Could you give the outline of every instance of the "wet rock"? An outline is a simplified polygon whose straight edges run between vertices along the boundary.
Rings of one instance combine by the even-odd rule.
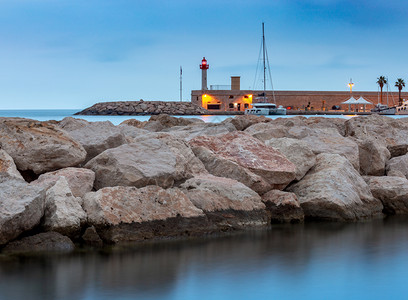
[[[46,193],[46,200],[44,217],[42,226],[48,231],[55,231],[68,236],[73,236],[79,232],[82,224],[84,224],[86,220],[86,214],[82,208],[82,198],[73,196],[65,177],[61,177],[56,181],[55,185],[48,189]]]
[[[242,132],[235,132],[223,135],[219,135],[215,137],[203,136],[195,138],[189,142],[193,150],[198,147],[203,147],[208,149],[217,156],[223,159],[231,161],[260,177],[263,181],[262,186],[266,184],[270,186],[265,190],[278,189],[282,189],[288,185],[295,177],[296,168],[288,159],[279,152],[271,147],[267,146],[258,140]],[[224,174],[218,170],[216,165],[211,164],[211,161],[204,160],[205,165],[207,170],[214,175],[221,176],[237,180],[253,188],[253,183],[247,180],[247,176],[241,177],[243,172],[230,172],[230,169],[225,170]]]
[[[217,177],[210,175],[201,175],[188,180],[181,186],[192,203],[206,214],[212,222],[216,223],[218,227],[232,228],[246,226],[261,226],[267,224],[267,218],[264,204],[263,204],[259,195],[241,183],[233,179]]]
[[[316,156],[312,150],[311,150],[306,142],[299,140],[288,138],[275,138],[270,140],[265,141],[265,145],[270,146],[276,149],[286,157],[290,161],[296,166],[296,180],[300,181],[299,180],[304,177],[307,172],[314,166],[316,160]]]
[[[39,187],[31,186],[23,180],[5,175],[0,175],[0,245],[3,245],[17,237],[24,232],[32,229],[39,224],[44,213],[45,199],[45,190]]]
[[[262,196],[262,200],[265,205],[272,223],[294,223],[303,222],[304,218],[303,210],[300,205],[299,201],[294,193],[292,193],[276,190],[272,190]]]
[[[166,188],[171,187],[176,183],[182,181],[202,172],[207,172],[200,160],[195,157],[194,154],[185,141],[176,138],[168,134],[161,134],[155,139],[147,138],[149,137],[136,139],[134,143],[107,150],[88,162],[85,167],[94,171],[96,175],[95,184],[96,189],[109,186],[132,186],[141,187],[149,185],[156,185]]]
[[[0,174],[5,174],[9,176],[14,177],[18,179],[24,180],[20,173],[19,173],[15,164],[12,157],[5,151],[1,149],[0,150]]]
[[[400,176],[401,174],[406,178],[408,178],[408,154],[405,155],[396,157],[390,159],[386,164],[386,172],[388,176],[396,175]]]
[[[28,119],[16,118],[0,118],[0,148],[6,151],[13,159],[17,167],[21,171],[30,170],[37,174],[39,174],[65,167],[76,166],[84,161],[86,153],[83,147],[68,134],[50,122],[42,122]]]
[[[103,246],[103,242],[96,230],[94,226],[91,226],[87,228],[82,236],[82,239],[86,245],[95,247],[99,247]]]
[[[367,184],[346,158],[336,154],[319,154],[317,158],[316,164],[302,180],[289,187],[287,191],[295,193],[298,198],[306,218],[341,221],[352,221],[365,219],[381,216],[381,212],[383,207],[380,201],[374,198]]]
[[[206,226],[206,217],[202,211],[194,206],[184,193],[175,188],[165,190],[157,186],[149,186],[138,189],[134,187],[110,187],[104,188],[96,192],[91,192],[85,195],[84,200],[84,208],[88,215],[88,222],[95,227],[104,241],[115,243],[130,241],[135,241],[166,236],[175,236],[192,234],[203,230]]]
[[[20,240],[14,241],[8,244],[3,250],[4,253],[26,253],[45,252],[49,252],[66,253],[74,251],[75,247],[73,243],[68,237],[64,236],[59,233],[55,232],[45,232],[47,233],[42,233],[32,236],[25,237]]]
[[[408,215],[408,180],[405,178],[390,176],[386,176],[374,177],[368,177],[367,182],[374,197],[378,199],[383,203],[384,207],[384,213],[389,215],[400,214]]]
[[[87,122],[87,121],[70,117],[65,117],[59,124],[60,127],[66,131],[83,146],[87,153],[85,161],[86,162],[101,153],[107,149],[114,148],[127,143],[126,138],[119,128],[113,125],[110,121],[96,122]]]
[[[43,187],[47,189],[51,187],[58,181],[60,177],[64,177],[68,183],[70,189],[74,197],[81,197],[92,190],[94,183],[95,177],[95,173],[91,170],[84,168],[73,168],[71,167],[62,169],[52,172],[45,173],[40,175],[38,179],[30,183],[32,185],[38,185]]]

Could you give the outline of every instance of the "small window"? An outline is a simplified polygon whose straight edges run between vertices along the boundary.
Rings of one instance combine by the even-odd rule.
[[[221,105],[219,104],[208,104],[207,107],[207,109],[212,110],[219,110]]]
[[[243,97],[247,99],[249,97],[246,95]]]
[[[230,94],[229,99],[233,99],[234,97],[235,96],[231,95]]]
[[[244,106],[244,108],[248,108],[249,107],[248,103],[245,103]]]
[[[229,103],[229,107],[230,109],[234,108],[234,107],[233,103]]]

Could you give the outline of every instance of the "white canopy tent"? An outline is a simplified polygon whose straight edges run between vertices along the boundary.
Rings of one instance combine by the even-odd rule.
[[[364,113],[366,110],[366,105],[368,104],[372,104],[372,103],[366,100],[361,96],[360,97],[358,100],[353,97],[341,103],[344,104],[348,104],[349,106],[349,111],[351,111],[351,105],[354,104],[355,106],[355,111],[357,105],[361,105],[362,104],[364,108],[363,109]]]

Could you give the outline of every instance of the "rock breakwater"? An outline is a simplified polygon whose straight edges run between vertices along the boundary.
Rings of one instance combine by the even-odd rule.
[[[139,101],[128,101],[106,102],[98,103],[75,114],[78,115],[156,115],[160,114],[177,115],[201,115],[212,114],[205,109],[190,102],[161,101],[145,101],[141,100]]]
[[[396,119],[375,115],[344,119],[292,117],[273,120],[254,116],[237,116],[212,125],[199,120],[157,115],[144,122],[129,119],[116,127],[109,122],[92,122],[71,118],[60,121],[42,122],[18,118],[0,118],[0,251],[7,253],[35,249],[39,251],[72,251],[76,245],[96,246],[171,237],[185,237],[254,227],[264,227],[277,222],[299,222],[314,220],[345,222],[364,220],[396,214],[408,216],[408,181],[407,176],[408,122],[404,119]]]

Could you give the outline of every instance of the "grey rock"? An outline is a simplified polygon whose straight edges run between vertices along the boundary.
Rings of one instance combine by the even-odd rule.
[[[307,143],[301,140],[294,139],[288,138],[276,138],[265,141],[265,145],[270,146],[276,149],[286,157],[290,161],[296,166],[296,180],[301,180],[305,175],[314,165],[316,161],[316,155],[309,147]]]
[[[16,118],[0,118],[0,148],[6,151],[13,159],[17,167],[21,171],[30,170],[37,174],[55,170],[61,168],[73,166],[77,166],[84,161],[86,153],[83,147],[67,133],[59,128],[51,122],[42,122],[28,119]]]
[[[3,250],[4,253],[34,253],[43,252],[64,253],[68,253],[74,251],[75,246],[71,240],[67,237],[60,234],[56,232],[45,232],[47,233],[42,233],[32,236],[25,237],[20,240],[14,241],[8,244]]]
[[[0,175],[0,245],[3,245],[17,237],[24,232],[32,229],[39,224],[44,213],[45,199],[45,191],[40,187],[31,186],[23,180],[5,175]]]
[[[390,159],[386,164],[386,172],[388,176],[392,176],[394,174],[398,174],[397,171],[401,174],[406,178],[408,178],[408,154],[405,155],[396,157]]]
[[[373,196],[380,200],[384,206],[384,213],[390,215],[399,214],[408,215],[408,180],[405,178],[390,176],[384,176],[376,177],[372,176],[374,177],[369,177],[367,181]]]
[[[95,187],[97,189],[110,186],[132,186],[141,187],[149,185],[156,185],[166,188],[171,187],[176,183],[206,171],[201,161],[194,156],[194,154],[185,141],[176,138],[168,134],[160,134],[157,139],[145,138],[138,138],[134,143],[107,150],[102,153],[87,163],[85,167],[93,170],[96,174]]]
[[[73,196],[65,177],[60,177],[56,182],[54,186],[48,189],[46,193],[46,204],[43,222],[43,227],[48,231],[55,231],[68,236],[73,236],[79,232],[81,228],[81,225],[85,223],[87,217],[86,214],[82,208],[82,198]]]
[[[317,158],[316,164],[302,180],[289,187],[287,191],[295,193],[299,200],[306,218],[341,221],[353,221],[383,216],[381,212],[383,207],[381,202],[373,197],[369,188],[364,180],[347,159],[337,154],[319,154]]]
[[[107,149],[114,148],[127,143],[126,138],[119,128],[115,126],[109,121],[99,122],[87,122],[87,121],[70,117],[65,117],[59,124],[60,127],[66,131],[83,146],[87,153],[85,161],[86,162],[101,153]]]
[[[276,190],[272,190],[262,196],[262,200],[266,206],[266,210],[267,210],[272,223],[294,223],[303,222],[304,218],[304,214],[303,210],[300,205],[299,201],[294,193],[292,193]]]
[[[5,151],[1,149],[0,150],[0,174],[6,174],[10,176],[14,177],[18,179],[24,180],[23,178],[17,169],[12,157]]]

